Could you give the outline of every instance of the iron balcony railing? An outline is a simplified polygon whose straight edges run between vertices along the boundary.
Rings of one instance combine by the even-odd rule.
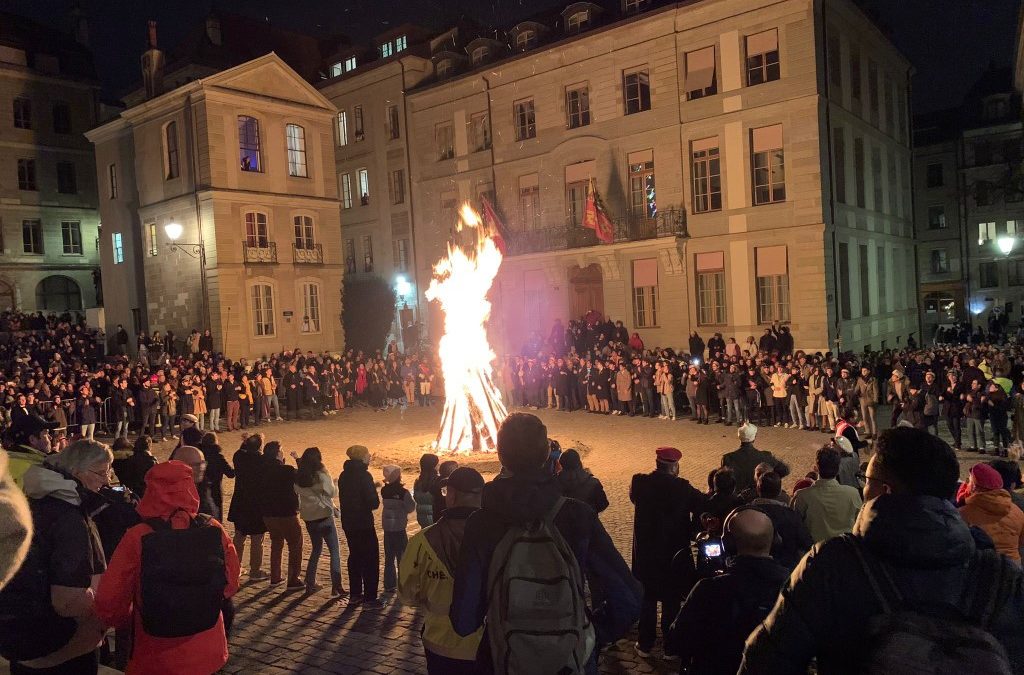
[[[509,255],[517,255],[595,246],[604,243],[599,240],[593,230],[585,228],[580,224],[571,221],[564,225],[539,229],[532,229],[508,232],[506,239]],[[686,211],[681,209],[664,209],[651,218],[631,215],[612,219],[614,243],[645,240],[667,237],[687,237],[686,220]]]
[[[247,241],[243,243],[243,259],[246,264],[273,263],[277,263],[278,261],[276,242],[270,241],[251,243]]]
[[[324,262],[322,245],[318,243],[316,244],[308,244],[301,247],[293,243],[293,260],[295,264],[321,264]]]

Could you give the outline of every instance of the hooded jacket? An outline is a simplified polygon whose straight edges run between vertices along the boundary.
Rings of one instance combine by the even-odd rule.
[[[177,675],[181,673],[214,673],[226,663],[228,656],[227,640],[222,615],[212,628],[194,635],[178,638],[162,638],[150,636],[144,631],[140,612],[134,610],[140,606],[140,587],[142,538],[153,531],[148,524],[142,523],[128,530],[115,552],[108,568],[101,581],[96,598],[96,613],[109,626],[122,626],[131,618],[135,637],[134,647],[126,671],[127,675]],[[146,474],[146,492],[137,509],[143,519],[158,518],[168,521],[173,529],[186,529],[199,511],[199,497],[194,482],[191,468],[181,462],[172,460],[154,467]],[[238,557],[232,542],[218,521],[211,519],[209,524],[220,529],[225,555],[225,571],[227,582],[223,597],[230,598],[237,592],[240,569]]]
[[[343,466],[343,470],[338,479],[340,515],[343,530],[374,530],[373,511],[380,507],[380,500],[367,466],[363,461],[356,459],[347,459]]]
[[[850,544],[839,537],[815,545],[792,574],[772,612],[765,621],[748,639],[739,675],[804,675],[812,658],[817,657],[819,675],[858,673],[859,658],[864,648],[869,620],[883,612]],[[936,497],[886,494],[869,501],[862,510],[852,531],[866,553],[884,563],[902,594],[911,602],[957,604],[967,579],[968,565],[976,555],[995,555],[977,550],[970,529],[950,502]],[[1024,637],[1019,626],[1024,607],[1024,576],[1014,567],[1015,589],[993,622],[990,631],[1006,649],[1017,674],[1024,672]]]
[[[965,504],[959,510],[965,522],[969,525],[979,527],[991,538],[998,552],[1019,563],[1021,559],[1019,550],[1024,543],[1024,512],[1014,505],[1008,491],[1001,489],[976,492],[967,496]]]
[[[9,465],[7,466],[14,484],[20,488],[24,487],[23,479],[26,473],[31,467],[41,465],[47,456],[46,453],[26,445],[18,445],[6,451]]]

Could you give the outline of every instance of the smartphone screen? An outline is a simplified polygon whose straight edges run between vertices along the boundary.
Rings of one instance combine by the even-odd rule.
[[[720,543],[715,542],[713,543],[707,543],[703,545],[704,551],[704,555],[709,558],[720,557],[722,554],[722,547]]]

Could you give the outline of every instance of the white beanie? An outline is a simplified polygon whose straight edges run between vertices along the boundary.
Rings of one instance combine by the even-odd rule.
[[[756,426],[748,422],[746,422],[737,429],[738,436],[741,442],[753,442],[756,436],[758,429]]]

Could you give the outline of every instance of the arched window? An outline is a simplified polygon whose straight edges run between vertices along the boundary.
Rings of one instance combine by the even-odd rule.
[[[248,116],[238,116],[238,122],[240,167],[242,171],[253,172],[262,172],[261,157],[261,146],[259,132],[259,123],[256,118]]]
[[[471,60],[473,65],[478,65],[484,62],[490,56],[490,48],[487,46],[479,46],[472,51]]]
[[[289,175],[295,177],[308,177],[306,157],[306,147],[303,127],[293,124],[286,125],[288,168]]]
[[[178,142],[175,121],[170,121],[165,127],[164,150],[165,148],[165,178],[168,180],[179,177],[179,161]]]
[[[584,10],[572,14],[568,17],[567,24],[567,30],[571,33],[577,32],[587,25],[589,21],[589,10]]]
[[[44,278],[36,287],[36,308],[39,310],[60,312],[70,310],[78,310],[82,309],[81,293],[78,284],[71,278],[59,275],[55,275]]]
[[[535,46],[537,42],[537,33],[533,30],[521,30],[516,37],[516,44],[518,50],[525,51]]]
[[[437,63],[436,70],[436,74],[437,78],[442,79],[448,76],[452,70],[452,63],[451,59],[443,59]]]
[[[251,288],[251,305],[253,324],[253,334],[258,337],[271,336],[275,335],[274,298],[273,287],[268,284],[254,284]]]

